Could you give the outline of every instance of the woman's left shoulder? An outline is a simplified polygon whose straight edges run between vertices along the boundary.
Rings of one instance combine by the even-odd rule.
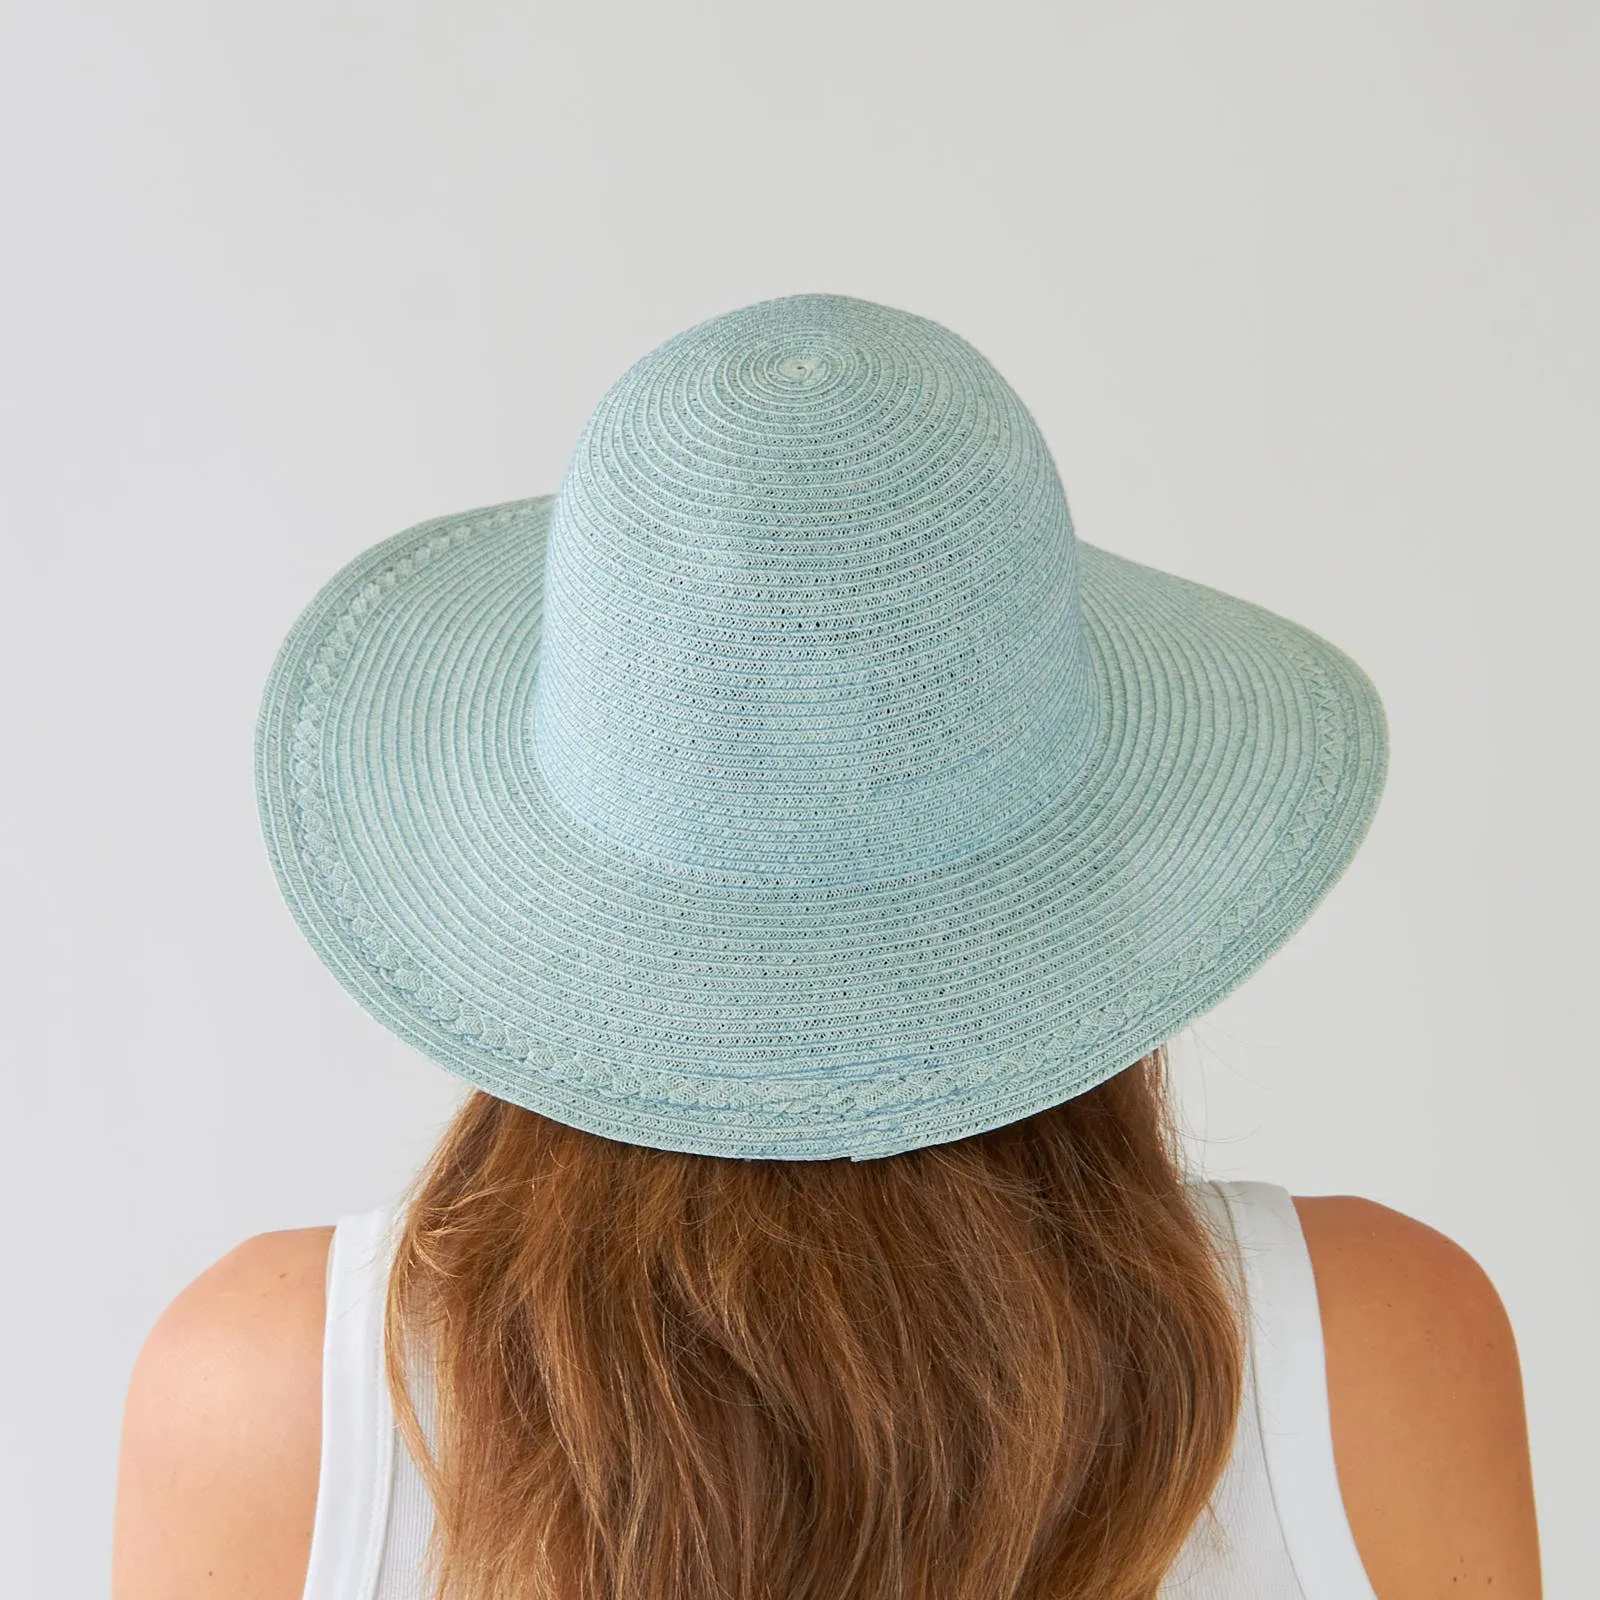
[[[226,1592],[297,1595],[303,1587],[316,1501],[321,1429],[321,1371],[325,1273],[333,1227],[282,1229],[255,1235],[235,1246],[182,1289],[153,1324],[133,1366],[123,1415],[113,1543],[114,1600],[178,1600]]]
[[[1509,1316],[1486,1270],[1460,1243],[1427,1223],[1373,1199],[1354,1195],[1291,1196],[1312,1265],[1321,1319],[1332,1440],[1345,1511],[1375,1589],[1383,1596],[1431,1595],[1492,1584],[1510,1599],[1539,1593],[1538,1540],[1519,1358]]]

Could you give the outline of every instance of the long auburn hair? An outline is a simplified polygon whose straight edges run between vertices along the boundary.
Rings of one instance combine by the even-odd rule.
[[[996,1130],[880,1159],[785,1162],[691,1155],[628,1145],[571,1128],[478,1090],[471,1092],[405,1193],[385,1306],[385,1371],[402,1437],[432,1495],[435,1514],[427,1555],[434,1600],[1148,1600],[1207,1504],[1230,1454],[1245,1361],[1240,1284],[1186,1177],[1160,1049],[1087,1092]]]

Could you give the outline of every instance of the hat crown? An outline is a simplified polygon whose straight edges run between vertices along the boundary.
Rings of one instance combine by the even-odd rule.
[[[1031,415],[991,364],[959,336],[925,318],[841,295],[798,295],[754,304],[688,328],[636,362],[605,394],[584,426],[550,512],[538,667],[530,704],[532,756],[559,804],[579,822],[659,863],[808,884],[873,882],[968,855],[1013,832],[1060,793],[1086,760],[1097,730],[1070,512],[1052,457]]]

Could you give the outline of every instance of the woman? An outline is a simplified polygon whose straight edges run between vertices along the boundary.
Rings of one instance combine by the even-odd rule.
[[[173,1302],[138,1359],[125,1420],[114,1561],[117,1600],[200,1596],[638,1600],[972,1600],[1535,1597],[1537,1549],[1516,1349],[1493,1286],[1457,1245],[1377,1203],[1186,1174],[1166,1100],[1164,1040],[1220,1000],[1306,920],[1366,833],[1386,770],[1383,712],[1366,676],[1330,644],[1253,606],[1077,542],[1051,455],[1023,404],[974,348],[930,320],[839,295],[765,301],[694,326],[638,361],[595,407],[556,496],[442,518],[373,547],[328,583],[296,625],[272,670],[258,732],[258,784],[269,851],[296,919],[338,978],[370,1012],[474,1087],[407,1192],[336,1226],[259,1235],[228,1255]]]

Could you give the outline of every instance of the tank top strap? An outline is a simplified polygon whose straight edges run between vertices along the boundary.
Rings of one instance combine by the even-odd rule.
[[[376,1593],[388,1528],[396,1435],[382,1368],[383,1293],[394,1244],[395,1209],[390,1204],[342,1217],[335,1223],[326,1270],[327,1301],[324,1330],[319,1478],[304,1600],[371,1600]]]
[[[1338,1480],[1332,1439],[1320,1305],[1310,1255],[1290,1193],[1280,1185],[1254,1180],[1210,1180],[1230,1212],[1249,1306],[1254,1400],[1266,1476],[1282,1536],[1306,1600],[1377,1600],[1350,1529]]]

